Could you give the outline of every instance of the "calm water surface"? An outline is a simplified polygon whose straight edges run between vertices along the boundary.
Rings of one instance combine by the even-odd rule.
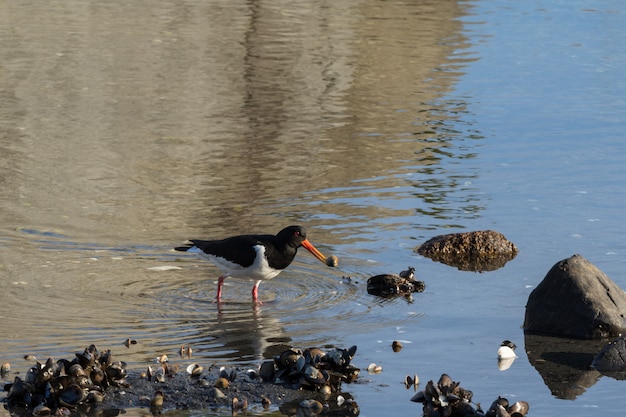
[[[173,355],[182,344],[193,345],[197,362],[256,366],[273,344],[358,346],[355,365],[382,364],[384,371],[343,388],[355,396],[363,416],[422,414],[401,382],[406,374],[417,373],[424,382],[449,372],[485,406],[499,395],[531,402],[531,416],[622,415],[624,382],[580,369],[581,377],[558,375],[559,389],[530,360],[536,349],[521,330],[527,296],[555,262],[580,252],[625,289],[626,245],[622,239],[626,114],[625,51],[626,6],[619,1],[526,2],[488,1],[201,2],[96,2],[67,0],[50,3],[10,2],[0,6],[0,326],[0,359],[23,373],[28,367],[22,355],[67,357],[91,343],[112,349],[139,370],[161,353]],[[340,268],[327,269],[303,250],[289,269],[259,288],[263,306],[249,304],[251,283],[226,280],[224,305],[213,304],[218,271],[206,262],[171,250],[187,238],[217,238],[239,233],[274,232],[289,224],[306,225],[310,240],[323,252],[341,257]],[[463,272],[416,255],[413,247],[438,234],[482,229],[497,229],[520,247],[520,255],[500,270],[481,274]],[[411,302],[404,299],[382,301],[367,294],[364,281],[373,274],[397,272],[412,264],[428,287]],[[515,341],[520,356],[506,372],[497,369],[496,350],[503,338]],[[197,416],[230,415],[230,410],[191,412]],[[406,348],[394,354],[389,345],[397,338]],[[140,342],[128,350],[121,344],[129,336]]]

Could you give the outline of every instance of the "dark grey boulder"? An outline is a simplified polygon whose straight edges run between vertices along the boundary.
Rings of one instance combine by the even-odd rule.
[[[577,338],[602,338],[617,337],[626,332],[626,293],[593,264],[580,255],[574,255],[555,264],[542,281],[531,293],[527,303],[524,324],[524,331]]]

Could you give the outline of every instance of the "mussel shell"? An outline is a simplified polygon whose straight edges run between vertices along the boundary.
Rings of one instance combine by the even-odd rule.
[[[118,364],[112,364],[107,367],[105,372],[109,380],[118,380],[126,377],[127,373],[125,368]]]
[[[475,415],[476,411],[472,405],[472,404],[466,401],[461,401],[459,402],[454,404],[453,408],[454,408],[453,414],[455,415],[468,416],[472,415],[471,416]]]
[[[100,355],[99,351],[95,345],[96,344],[91,344],[86,350],[93,355],[98,359]]]
[[[271,404],[271,402],[269,398],[265,396],[261,396],[261,403],[264,409],[268,409]]]
[[[360,369],[352,365],[348,365],[343,369],[341,373],[342,377],[342,380],[346,382],[347,383],[351,383],[355,381],[358,377],[360,373]]]
[[[408,374],[405,378],[404,384],[405,382],[405,386],[408,390],[411,386],[416,387],[419,383],[419,378],[416,373],[414,376],[412,377],[409,375]]]
[[[509,406],[507,411],[511,414],[516,413],[518,413],[524,416],[528,413],[529,409],[529,405],[528,402],[524,401],[517,401]]]
[[[340,366],[344,365],[344,359],[343,350],[342,350],[334,348],[329,350],[323,358],[323,362],[324,361],[336,366]]]
[[[419,391],[409,400],[413,402],[425,403],[427,400],[426,396],[424,392],[425,391]]]
[[[156,369],[154,373],[154,381],[163,383],[164,381],[165,383],[165,369],[164,367],[160,367]]]
[[[41,367],[37,373],[36,382],[37,385],[43,384],[53,378],[59,369],[58,364],[52,358],[48,358],[45,364]]]
[[[186,369],[187,373],[189,374],[193,377],[199,377],[202,373],[204,369],[202,366],[196,363],[191,363]]]
[[[32,411],[33,416],[39,417],[50,416],[52,412],[50,408],[44,405],[39,405],[35,407],[34,406],[33,413]]]
[[[306,359],[306,362],[310,364],[315,364],[319,362],[320,362],[321,358],[323,358],[326,353],[322,350],[314,347],[315,348],[309,348],[304,351],[304,355]]]
[[[329,379],[329,375],[326,371],[320,370],[310,365],[305,365],[303,371],[303,375],[306,381],[310,382],[310,383],[318,385],[322,385],[326,383]]]
[[[29,405],[32,399],[34,391],[34,387],[29,383],[22,380],[16,375],[13,384],[11,384],[7,397],[9,405],[16,405],[25,406]]]
[[[96,360],[96,359],[95,355],[94,355],[86,349],[84,350],[86,351],[82,352],[75,353],[76,358],[78,362],[83,368],[87,368],[94,365]]]
[[[159,390],[155,391],[155,392],[151,401],[151,407],[162,407],[163,405],[164,399],[164,395],[162,391]]]
[[[219,371],[219,376],[226,379],[231,382],[235,380],[237,376],[237,374],[236,369],[232,368],[229,369],[225,367],[221,367]]]
[[[324,395],[329,395],[332,393],[332,389],[330,385],[325,384],[318,387],[318,392]]]
[[[392,343],[392,350],[397,353],[398,352],[402,350],[403,346],[401,342],[396,340],[395,339]]]
[[[104,365],[111,365],[113,362],[112,353],[110,349],[109,349],[103,353],[99,358],[100,363]]]
[[[349,360],[351,360],[353,359],[355,354],[357,350],[357,346],[355,345],[352,346],[346,350],[346,351],[348,355]]]
[[[382,371],[382,366],[378,365],[375,363],[371,363],[367,368],[368,373],[373,374],[381,373]]]
[[[71,384],[60,392],[58,397],[61,405],[68,407],[74,407],[80,403],[85,399],[85,394],[82,388],[76,384]]]
[[[470,390],[459,387],[457,391],[457,395],[463,399],[471,402],[471,401],[473,397],[473,392]]]
[[[302,415],[308,416],[321,414],[324,409],[322,403],[314,399],[305,399],[300,402],[298,406],[302,411],[306,411]],[[307,413],[307,411],[311,413]]]
[[[450,376],[446,374],[442,374],[437,384],[438,384],[440,388],[444,387],[448,387],[452,385],[453,383],[453,381]]]
[[[97,385],[101,385],[105,379],[105,374],[103,370],[102,372],[102,368],[96,367],[90,372],[90,377],[93,383]]]
[[[289,349],[282,352],[279,357],[278,364],[281,368],[285,368],[290,367],[295,364],[298,360],[301,355],[302,357],[302,352],[298,349]]]
[[[509,401],[505,398],[501,397],[498,397],[491,405],[488,410],[487,413],[488,414],[496,415],[498,411],[498,405],[503,407],[506,411],[509,405]]]
[[[410,266],[406,269],[408,270],[401,271],[399,274],[400,277],[412,280],[414,277],[415,268]]]
[[[286,382],[286,380],[290,373],[289,369],[284,368],[282,369],[278,369],[274,374],[273,379],[275,383],[279,383]]]
[[[297,372],[302,372],[306,363],[307,363],[306,359],[304,356],[300,356],[297,360],[295,366]]]
[[[345,366],[349,365],[354,356],[358,347],[352,346],[347,349],[342,349],[334,348],[330,349],[322,359],[322,360],[330,363],[335,366]]]
[[[41,369],[40,364],[37,365],[28,369],[25,376],[24,382],[34,385],[37,383],[38,375]]]
[[[9,374],[11,367],[9,362],[4,362],[0,367],[0,377],[4,378]]]
[[[424,393],[426,397],[429,401],[437,402],[440,396],[441,396],[441,392],[438,386],[431,380],[429,380],[424,390]]]
[[[84,369],[79,363],[74,363],[76,364],[71,365],[69,369],[69,374],[74,377],[84,376],[88,376]]]
[[[102,392],[95,390],[91,390],[93,391],[89,391],[86,397],[85,401],[91,403],[102,403],[104,400],[104,395]]]
[[[66,387],[70,385],[74,382],[74,378],[68,375],[62,375],[55,378],[51,381],[50,380],[50,384],[54,390],[62,390]]]
[[[274,377],[275,373],[275,365],[274,361],[269,360],[262,362],[258,373],[262,380],[268,382],[266,381],[270,381],[275,378]]]

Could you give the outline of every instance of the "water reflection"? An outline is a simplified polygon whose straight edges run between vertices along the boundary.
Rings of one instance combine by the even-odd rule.
[[[363,285],[342,285],[340,272],[318,270],[303,259],[262,289],[269,304],[257,309],[236,300],[249,300],[249,286],[228,288],[229,297],[222,311],[212,304],[215,270],[172,256],[171,248],[188,237],[215,238],[249,232],[270,232],[293,222],[310,225],[312,241],[324,251],[349,253],[344,271],[358,278],[372,275],[355,259],[366,253],[392,258],[400,253],[384,244],[401,233],[409,238],[416,228],[449,227],[480,215],[484,196],[472,185],[479,173],[471,166],[479,133],[472,131],[464,102],[446,99],[467,63],[477,58],[464,52],[468,45],[460,19],[469,6],[454,1],[388,2],[167,2],[151,5],[114,1],[104,3],[63,0],[50,5],[8,4],[3,10],[0,49],[3,65],[0,89],[5,109],[0,127],[0,246],[2,283],[11,302],[0,304],[1,333],[0,350],[17,359],[26,351],[61,356],[91,343],[120,346],[129,336],[139,341],[125,357],[130,365],[143,365],[159,353],[191,344],[199,357],[245,363],[267,355],[273,344],[296,340],[304,344],[328,344],[355,332],[365,333],[425,316],[418,306],[407,314],[402,303],[381,304],[367,295]]]
[[[574,399],[580,396],[600,379],[601,373],[590,366],[594,358],[605,344],[607,340],[587,340],[560,338],[556,337],[525,334],[525,349],[530,363],[542,377],[546,385],[554,396],[561,399]]]

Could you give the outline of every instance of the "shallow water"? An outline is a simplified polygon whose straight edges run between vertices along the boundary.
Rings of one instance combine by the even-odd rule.
[[[406,374],[417,373],[424,382],[447,373],[473,391],[475,400],[487,405],[499,395],[531,402],[530,415],[618,415],[624,382],[591,373],[584,381],[570,378],[573,394],[555,391],[533,364],[522,329],[526,298],[555,262],[579,252],[625,289],[623,244],[620,224],[626,193],[623,182],[625,93],[623,40],[626,7],[620,2],[383,2],[215,2],[105,3],[61,1],[48,4],[10,3],[0,7],[0,285],[2,289],[0,357],[22,373],[28,366],[22,355],[68,357],[90,343],[111,348],[136,368],[143,368],[160,353],[174,354],[182,344],[194,346],[196,362],[255,365],[277,344],[359,346],[354,363],[363,368],[373,361],[384,366],[381,374],[364,376],[371,381],[343,387],[355,396],[363,416],[422,413],[402,384]],[[304,224],[311,240],[323,253],[340,256],[340,268],[328,269],[302,250],[291,267],[260,287],[261,307],[249,303],[251,283],[227,279],[222,306],[213,303],[218,271],[203,260],[171,250],[186,239],[219,237],[248,232],[275,232],[287,224]],[[475,274],[435,263],[412,252],[415,246],[437,234],[483,229],[498,229],[520,248],[520,254],[499,271]],[[381,300],[367,294],[364,281],[372,275],[399,271],[412,264],[428,287],[412,299]],[[503,338],[515,341],[520,356],[506,372],[497,369],[495,353]],[[200,411],[191,415],[230,415],[230,410]],[[405,349],[394,354],[389,345],[397,338]],[[129,349],[122,345],[127,336],[139,341]]]

